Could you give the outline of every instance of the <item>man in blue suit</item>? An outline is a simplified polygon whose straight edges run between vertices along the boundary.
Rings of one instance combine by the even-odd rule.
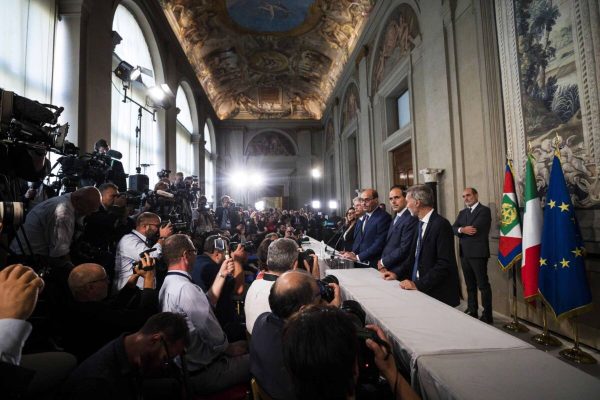
[[[389,228],[386,239],[386,243],[382,253],[381,259],[378,261],[377,268],[382,273],[382,277],[387,280],[395,280],[399,271],[395,270],[401,266],[401,263],[410,256],[410,250],[412,241],[417,225],[417,218],[411,215],[406,206],[406,187],[395,185],[390,190],[389,199],[392,210],[396,214]]]
[[[361,192],[360,199],[365,212],[361,225],[356,228],[357,230],[353,246],[352,252],[343,253],[344,257],[363,263],[368,263],[371,267],[376,268],[386,242],[387,234],[391,220],[390,215],[378,207],[379,203],[378,194],[375,189],[369,188]]]

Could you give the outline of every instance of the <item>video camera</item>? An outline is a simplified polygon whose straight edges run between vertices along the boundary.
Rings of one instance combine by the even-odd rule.
[[[172,171],[167,169],[163,169],[157,172],[157,174],[158,178],[161,179],[165,178],[169,178],[169,176]]]
[[[23,144],[32,149],[56,152],[62,154],[78,154],[78,148],[66,140],[69,124],[58,125],[57,121],[64,108],[48,104],[43,104],[15,94],[0,88],[0,141],[6,144]]]

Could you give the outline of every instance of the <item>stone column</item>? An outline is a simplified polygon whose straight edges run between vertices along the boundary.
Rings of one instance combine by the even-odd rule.
[[[429,168],[426,168],[419,170],[419,173],[424,176],[425,184],[431,188],[433,192],[434,205],[433,205],[436,210],[437,208],[438,200],[437,191],[438,175],[442,174],[444,171],[443,169]]]
[[[192,162],[193,160],[192,173],[194,175],[199,176],[200,169],[200,165],[204,158],[204,142],[201,135],[197,133],[192,133],[191,137],[192,153]],[[202,142],[202,147],[200,146]]]

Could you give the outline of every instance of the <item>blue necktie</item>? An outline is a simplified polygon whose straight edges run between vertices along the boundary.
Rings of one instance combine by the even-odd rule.
[[[412,282],[416,282],[418,268],[419,264],[419,260],[422,242],[422,233],[423,221],[419,221],[418,228],[418,235],[416,251],[415,260],[412,273]]]

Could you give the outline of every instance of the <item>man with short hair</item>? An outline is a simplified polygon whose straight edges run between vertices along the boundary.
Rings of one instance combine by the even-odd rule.
[[[74,232],[76,219],[92,214],[101,206],[101,195],[98,189],[90,186],[79,189],[72,193],[51,198],[39,204],[28,213],[24,224],[17,232],[15,239],[11,243],[10,249],[18,255],[29,255],[42,256],[52,265],[64,265],[65,261],[69,261],[69,254]]]
[[[105,139],[99,139],[95,144],[95,151],[99,154],[103,155],[110,158],[110,169],[107,175],[107,181],[113,183],[118,186],[119,191],[126,191],[127,189],[126,175],[122,164],[119,160],[122,156],[119,152],[113,151],[109,153],[110,147]],[[111,158],[115,156],[115,153],[117,158]]]
[[[482,304],[484,309],[480,319],[489,324],[493,324],[492,309],[492,292],[487,273],[487,263],[490,256],[489,245],[489,233],[491,226],[491,212],[489,208],[479,202],[477,189],[468,187],[464,189],[462,196],[466,207],[460,211],[453,225],[454,234],[459,238],[459,245],[462,268],[468,295],[468,306],[465,313],[474,317],[478,318],[478,309],[477,288],[481,293]]]
[[[261,314],[255,322],[250,343],[250,372],[257,380],[261,387],[274,399],[293,399],[294,395],[290,377],[285,369],[282,356],[282,333],[285,322],[294,313],[311,304],[317,304],[322,301],[320,290],[315,279],[304,270],[292,270],[284,273],[274,282],[269,295],[269,303],[272,311]],[[333,283],[329,285],[334,290],[335,296],[330,304],[338,307],[341,303],[339,286]]]
[[[296,242],[290,239],[285,238],[281,238],[274,241],[268,246],[267,261],[267,269],[264,274],[262,279],[257,279],[252,283],[247,292],[245,302],[245,312],[247,332],[251,333],[253,328],[254,323],[258,316],[265,312],[271,311],[268,299],[271,288],[278,276],[285,272],[296,268],[298,261],[298,246]],[[312,262],[318,262],[316,259]]]
[[[69,273],[68,284],[73,300],[67,308],[61,326],[65,349],[77,357],[80,362],[92,354],[108,342],[123,332],[129,332],[139,329],[149,317],[158,312],[158,294],[155,288],[154,280],[154,260],[147,256],[142,261],[142,268],[136,268],[123,288],[112,298],[108,300],[108,293],[109,283],[107,273],[101,265],[90,263],[78,265]],[[143,290],[139,290],[136,284],[141,277],[144,283]]]
[[[159,258],[162,253],[162,245],[165,239],[172,235],[172,228],[170,222],[165,226],[161,228],[161,220],[159,216],[153,213],[148,212],[144,212],[137,217],[136,224],[136,228],[130,233],[122,237],[117,246],[115,261],[115,272],[113,284],[113,288],[114,292],[119,291],[127,282],[129,278],[133,273],[133,269],[134,263],[140,260],[140,253],[152,248],[156,249],[149,255],[154,258]],[[138,281],[138,287],[141,287],[145,283]]]
[[[234,342],[230,344],[215,315],[206,294],[192,282],[191,274],[196,256],[196,250],[190,238],[182,234],[176,234],[164,241],[163,256],[168,266],[168,271],[159,295],[162,310],[184,315],[190,332],[190,342],[186,352],[186,357],[192,391],[196,394],[207,394],[217,392],[249,380],[249,359],[246,342]],[[211,288],[212,292],[218,292],[222,289],[227,274],[232,271],[225,268],[231,264],[224,262]],[[215,298],[221,293],[214,293]]]
[[[296,399],[355,399],[358,376],[358,349],[359,339],[357,338],[356,327],[348,313],[337,308],[323,305],[310,305],[292,316],[287,322],[283,331],[283,361],[291,377]],[[387,349],[371,339],[367,339],[365,343],[374,356],[374,360],[381,373],[385,377],[396,400],[414,400],[419,399],[410,385],[396,369],[394,358]],[[374,331],[381,340],[388,341],[381,329],[375,325],[367,325],[366,328]]]
[[[347,258],[368,264],[373,268],[377,268],[377,263],[379,260],[384,247],[391,219],[390,215],[378,207],[378,194],[375,189],[369,188],[361,192],[360,197],[360,201],[364,208],[365,213],[362,221],[359,226],[355,229],[355,237],[352,252],[346,252],[342,255]]]
[[[396,213],[388,231],[386,242],[381,258],[378,262],[377,266],[384,279],[389,280],[397,279],[397,273],[393,270],[399,267],[402,261],[409,257],[410,248],[411,244],[417,224],[417,219],[411,215],[406,206],[406,188],[395,184],[390,190],[389,199],[392,210]]]
[[[412,215],[418,217],[419,221],[411,246],[410,256],[399,269],[398,277],[401,289],[410,290],[419,290],[432,297],[453,307],[457,306],[460,302],[459,295],[459,282],[454,247],[452,227],[448,221],[437,213],[433,207],[433,191],[427,185],[415,185],[408,189],[407,196],[407,207]]]
[[[173,358],[182,354],[189,340],[189,335],[185,318],[180,315],[164,311],[149,318],[139,331],[129,335],[124,334],[109,343],[83,362],[71,375],[63,387],[62,399],[127,399],[136,400],[144,397],[143,386],[148,380],[157,377],[169,376]],[[152,386],[153,394],[158,396],[157,389],[165,396],[172,397],[182,390],[175,380],[163,381],[163,385],[158,387]]]

